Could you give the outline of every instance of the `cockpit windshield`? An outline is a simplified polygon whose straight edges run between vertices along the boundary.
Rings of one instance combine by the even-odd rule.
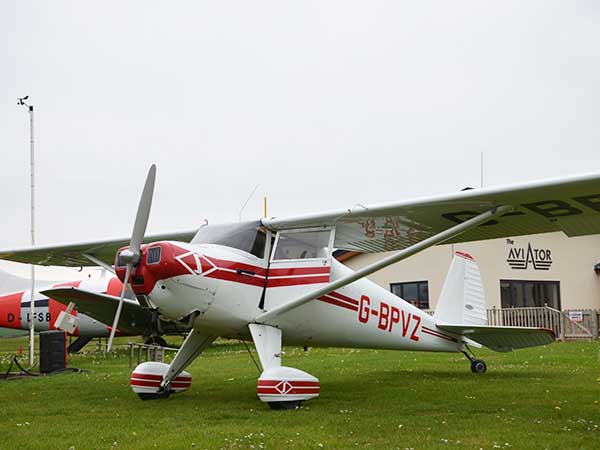
[[[216,244],[235,248],[249,253],[260,258],[264,257],[265,246],[266,242],[266,232],[261,226],[261,221],[254,221],[252,222],[207,226],[200,228],[192,240],[191,244]]]

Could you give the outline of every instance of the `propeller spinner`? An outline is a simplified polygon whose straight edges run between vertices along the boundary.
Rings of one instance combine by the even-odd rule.
[[[120,317],[127,285],[129,284],[129,279],[134,266],[139,263],[141,256],[141,245],[143,241],[149,217],[151,207],[156,175],[156,166],[153,164],[150,168],[148,173],[138,208],[130,242],[129,248],[120,252],[120,259],[126,266],[126,272],[120,297],[119,302],[112,326],[107,346],[107,352],[110,352]]]

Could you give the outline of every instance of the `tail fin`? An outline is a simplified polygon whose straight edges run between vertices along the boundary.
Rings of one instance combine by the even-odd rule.
[[[461,325],[485,325],[487,321],[485,296],[480,272],[478,266],[470,254],[456,251],[441,292],[434,314],[434,318],[445,323]]]
[[[26,290],[31,288],[31,280],[17,276],[4,271],[5,270],[0,269],[0,293],[11,293]]]

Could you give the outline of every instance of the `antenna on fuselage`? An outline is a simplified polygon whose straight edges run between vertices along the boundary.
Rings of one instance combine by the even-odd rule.
[[[245,208],[252,197],[260,185],[261,184],[257,184],[252,191],[240,209],[238,215],[238,222],[241,222],[242,220],[242,213]]]

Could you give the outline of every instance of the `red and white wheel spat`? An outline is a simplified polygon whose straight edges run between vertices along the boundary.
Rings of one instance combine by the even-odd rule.
[[[257,394],[260,400],[267,403],[278,402],[284,402],[305,401],[319,396],[320,390],[320,384],[317,378],[301,370],[283,366],[266,369],[261,375],[257,383]]]
[[[160,386],[169,366],[168,364],[157,362],[144,362],[136,367],[131,375],[130,382],[133,391],[137,394],[155,394],[159,393]],[[171,391],[176,393],[186,390],[191,387],[192,377],[189,372],[184,371],[171,382]]]

